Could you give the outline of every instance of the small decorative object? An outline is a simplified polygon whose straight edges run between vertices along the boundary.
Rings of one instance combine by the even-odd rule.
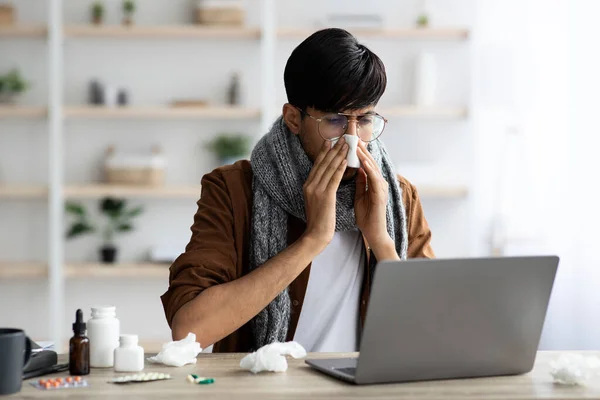
[[[132,219],[142,214],[144,210],[142,206],[128,208],[127,201],[123,199],[117,199],[108,197],[100,200],[100,213],[106,217],[107,221],[102,231],[103,241],[103,245],[100,249],[100,255],[103,263],[114,263],[117,258],[117,249],[115,245],[115,236],[119,233],[131,232],[134,228],[132,224]],[[90,222],[90,217],[84,205],[76,202],[67,202],[65,206],[65,212],[73,218],[73,222],[69,227],[66,233],[66,239],[73,239],[81,236],[99,231],[98,227],[94,225]]]
[[[198,3],[196,13],[196,22],[200,24],[219,25],[243,25],[245,18],[245,11],[242,2],[239,0],[199,0]]]
[[[92,11],[92,23],[98,25],[102,24],[103,22],[105,11],[104,5],[101,1],[97,1],[93,3],[91,13]]]
[[[129,96],[128,92],[124,89],[120,89],[118,93],[117,100],[119,106],[125,106],[129,104]]]
[[[415,91],[414,98],[415,105],[426,107],[434,106],[436,103],[437,77],[437,70],[435,56],[430,53],[423,52],[419,54],[416,64],[415,73],[414,85]]]
[[[416,26],[420,28],[425,28],[429,27],[430,18],[429,16],[430,14],[427,0],[422,0],[422,11],[418,16],[416,20]]]
[[[15,11],[14,7],[10,4],[0,4],[0,25],[11,25],[15,23]]]
[[[152,153],[144,154],[126,153],[118,154],[111,145],[107,150],[104,166],[106,183],[116,184],[133,185],[160,186],[164,184],[166,165],[166,160],[162,153],[160,148],[156,147],[152,150]]]
[[[104,85],[103,96],[103,100],[104,100],[103,104],[108,107],[116,107],[118,104],[118,90],[115,86],[109,85]]]
[[[89,85],[89,103],[92,105],[104,105],[104,90],[102,84],[97,81],[91,81]]]
[[[0,75],[0,104],[10,104],[14,103],[17,97],[21,94],[26,91],[29,85],[23,78],[19,70],[14,69],[4,75]]]
[[[239,74],[235,73],[232,76],[227,95],[227,103],[230,105],[235,106],[240,104],[239,98],[240,96],[240,81]]]
[[[136,9],[136,5],[134,1],[135,0],[123,0],[123,2],[122,6],[124,15],[123,20],[123,24],[126,25],[132,25],[133,23],[133,14],[135,13]]]
[[[221,165],[225,165],[232,164],[248,155],[250,151],[250,137],[242,135],[223,134],[218,136],[207,144],[208,149],[214,152]]]

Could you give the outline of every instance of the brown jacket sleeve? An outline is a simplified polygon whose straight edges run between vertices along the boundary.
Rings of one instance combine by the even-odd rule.
[[[234,240],[234,225],[231,199],[221,172],[217,170],[203,177],[201,197],[197,204],[198,208],[192,228],[192,236],[184,254],[180,255],[170,268],[169,287],[167,291],[161,298],[169,326],[179,308],[194,298],[203,290],[209,287],[231,281],[237,278],[237,256]]]
[[[424,214],[420,198],[416,187],[403,177],[399,176],[399,180],[403,193],[403,198],[406,210],[407,218],[407,226],[409,241],[407,254],[409,258],[436,258],[431,245],[431,240],[432,234]]]

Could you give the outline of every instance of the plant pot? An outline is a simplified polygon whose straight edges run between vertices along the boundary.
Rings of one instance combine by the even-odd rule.
[[[101,262],[110,264],[115,263],[117,256],[117,248],[113,246],[105,246],[100,249]]]
[[[133,24],[133,17],[130,15],[125,15],[125,17],[123,19],[123,25],[128,26],[134,25]]]
[[[92,23],[96,25],[102,25],[103,23],[103,17],[97,16],[93,16],[92,19]]]

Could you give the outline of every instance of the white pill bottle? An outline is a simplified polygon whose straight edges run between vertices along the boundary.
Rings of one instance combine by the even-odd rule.
[[[138,345],[138,336],[131,334],[122,334],[120,337],[120,346],[114,350],[114,370],[117,372],[138,372],[144,370],[144,351],[142,347]]]
[[[114,366],[114,351],[119,345],[120,323],[116,316],[116,308],[113,306],[98,306],[91,308],[91,318],[87,323],[87,333],[90,343],[90,366],[94,368],[108,368]]]

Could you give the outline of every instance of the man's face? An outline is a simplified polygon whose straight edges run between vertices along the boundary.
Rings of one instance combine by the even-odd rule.
[[[326,140],[321,137],[318,130],[318,122],[288,104],[284,108],[284,114],[286,121],[292,132],[298,135],[305,151],[309,158],[314,162],[318,155],[323,145]],[[370,106],[359,110],[345,110],[341,112],[350,116],[360,116],[373,111],[374,107]],[[346,135],[358,135],[356,120],[355,118],[349,117],[348,127],[346,131]],[[327,113],[319,111],[309,106],[305,112],[317,119],[332,113]],[[342,180],[351,180],[356,176],[357,172],[356,168],[347,167]],[[291,126],[289,121],[294,111],[298,114],[293,116],[296,123]],[[287,106],[291,106],[293,110],[286,109]],[[289,113],[287,116],[286,111]]]

